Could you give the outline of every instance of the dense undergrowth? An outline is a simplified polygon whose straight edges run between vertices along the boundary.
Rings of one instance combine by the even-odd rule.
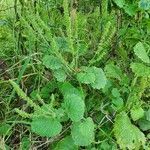
[[[34,149],[71,150],[85,149],[90,150],[150,150],[150,44],[150,0],[53,0],[1,0],[0,3],[0,149],[5,150],[17,149],[24,150]]]

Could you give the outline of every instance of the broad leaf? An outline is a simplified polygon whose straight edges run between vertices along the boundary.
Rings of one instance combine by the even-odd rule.
[[[150,121],[147,120],[143,118],[144,119],[140,119],[138,122],[138,124],[141,130],[145,131],[150,130]]]
[[[84,121],[76,122],[78,123],[73,123],[71,133],[73,139],[76,145],[83,146],[87,146],[91,144],[94,140],[94,123],[92,119],[90,118],[85,119]]]
[[[63,65],[62,64],[60,60],[61,59],[59,59],[56,57],[52,55],[45,55],[43,59],[43,63],[46,67],[47,68],[48,68],[53,70],[62,68]]]
[[[113,64],[108,64],[107,66],[106,64],[105,70],[106,76],[112,78],[114,78],[120,80],[122,79],[122,73],[121,69],[117,66]]]
[[[142,61],[146,63],[150,63],[150,58],[148,56],[148,54],[147,54],[144,46],[143,43],[140,42],[136,44],[134,48],[134,52],[136,56],[137,55]]]
[[[117,6],[120,6],[118,7],[123,8],[125,4],[125,0],[113,0]]]
[[[85,97],[83,92],[77,88],[74,87],[74,86],[67,82],[66,82],[62,84],[61,83],[60,89],[64,97],[65,97],[69,95],[76,95],[83,98],[82,99],[84,99],[84,97]]]
[[[95,89],[99,89],[104,88],[107,82],[107,81],[104,71],[100,68],[93,67],[93,72],[95,75],[95,79],[94,83],[91,83],[91,86]]]
[[[11,128],[11,126],[10,125],[5,123],[1,123],[0,126],[0,136],[5,135],[8,133]]]
[[[31,123],[31,128],[32,132],[33,132],[41,136],[48,137],[52,137],[57,135],[61,132],[62,128],[62,126],[59,121],[54,118],[43,116],[36,116],[38,117],[34,117]]]
[[[132,108],[131,111],[131,116],[134,121],[136,121],[143,117],[144,115],[144,110],[140,107],[134,107],[136,108]]]
[[[131,66],[132,71],[138,76],[141,77],[145,77],[143,76],[147,77],[150,76],[150,67],[147,66],[141,63],[132,63]]]
[[[66,96],[65,101],[64,99],[65,105],[65,106],[68,116],[71,120],[75,122],[79,121],[83,118],[85,110],[85,104],[83,99],[77,95],[71,94],[73,95],[70,95]]]
[[[63,69],[56,69],[58,70],[54,70],[53,73],[54,77],[58,80],[56,81],[63,82],[66,80],[67,76],[67,75]]]
[[[121,149],[130,149],[130,150],[134,149],[138,149],[143,145],[145,144],[146,140],[144,135],[136,126],[132,124],[129,118],[125,112],[123,112],[119,114],[116,117],[114,127],[114,133],[117,140],[117,142],[119,145]]]
[[[64,138],[60,141],[59,141],[54,149],[55,150],[78,150],[78,146],[75,145],[73,140],[71,136],[68,136]]]
[[[77,78],[79,82],[87,84],[94,83],[96,79],[95,80],[96,77],[93,71],[93,69],[89,67],[88,69],[88,67],[84,67],[84,71],[77,74]]]

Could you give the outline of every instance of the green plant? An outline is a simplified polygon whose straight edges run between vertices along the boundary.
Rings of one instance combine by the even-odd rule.
[[[110,1],[106,0],[102,0],[101,3],[97,0],[92,1],[88,0],[84,3],[80,0],[62,0],[58,1],[52,0],[47,1],[43,0],[26,1],[18,0],[14,1],[14,12],[10,19],[8,14],[0,15],[0,25],[2,28],[0,47],[4,51],[7,45],[7,51],[0,54],[6,61],[9,65],[8,69],[4,69],[10,74],[10,80],[0,79],[0,89],[1,116],[0,135],[3,139],[2,144],[2,149],[9,149],[13,148],[28,149],[36,148],[60,150],[75,150],[79,149],[96,150],[117,150],[121,149],[138,150],[143,149],[148,150],[150,144],[149,141],[150,118],[149,108],[150,68],[150,43],[149,16],[150,14],[148,2],[136,0],[114,0]],[[18,143],[12,140],[14,136],[18,136]],[[3,20],[3,18],[7,20],[6,24]],[[12,47],[16,51],[12,52]],[[0,76],[4,75],[0,71]],[[7,5],[3,1],[3,5]],[[8,24],[12,25],[9,28]]]

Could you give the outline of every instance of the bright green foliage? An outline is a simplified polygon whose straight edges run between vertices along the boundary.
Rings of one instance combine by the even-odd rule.
[[[80,91],[72,86],[72,85],[68,83],[64,83],[61,87],[61,90],[64,96],[64,104],[66,105],[64,105],[69,118],[73,121],[78,122],[76,121],[80,121],[83,118],[85,110],[85,105],[82,93],[80,93]]]
[[[149,102],[150,96],[149,92],[150,86],[150,0],[44,0],[2,0],[0,3],[0,138],[0,149],[35,149],[76,150],[80,149],[93,150],[149,150],[150,142],[149,143],[150,117]]]
[[[127,148],[131,150],[136,149],[138,149],[142,146],[140,145],[144,145],[146,141],[144,134],[134,125],[131,122],[128,116],[128,115],[124,112],[121,113],[116,116],[114,127],[114,133],[117,140],[117,142],[119,145],[121,149],[125,149]]]
[[[57,135],[61,132],[62,128],[62,126],[58,120],[54,118],[43,116],[36,116],[38,117],[34,117],[31,123],[31,128],[32,132],[33,132],[41,136],[48,137],[52,137]]]
[[[146,119],[146,120],[150,121],[150,109],[145,113]]]
[[[11,128],[11,126],[9,124],[3,123],[1,124],[0,125],[0,136],[5,135],[8,133]]]
[[[47,55],[45,56],[44,56],[43,60],[43,64],[48,68],[53,70],[62,68],[62,64],[60,60],[56,57],[52,55]]]
[[[120,68],[117,66],[113,64],[109,64],[105,66],[105,72],[107,77],[114,78],[120,80],[121,80],[122,76],[122,72]]]
[[[64,82],[66,80],[67,76],[66,72],[64,70],[60,69],[56,70],[54,70],[53,73],[54,77],[56,78],[58,82]]]
[[[88,67],[84,67],[82,72],[78,73],[77,76],[78,81],[82,83],[89,84],[94,83],[96,79],[95,75],[93,71],[93,68],[89,67],[88,69]]]
[[[64,100],[66,112],[67,112],[68,116],[71,120],[76,122],[81,120],[83,118],[85,109],[85,104],[82,98],[77,95],[72,94],[71,96],[71,94],[67,96],[66,97]]]
[[[20,148],[21,150],[25,150],[30,149],[31,143],[30,139],[28,137],[24,137],[21,139],[21,143]]]
[[[95,75],[95,79],[94,83],[91,83],[91,86],[95,89],[99,89],[104,88],[107,82],[107,80],[105,74],[101,68],[99,68],[93,67],[93,72]]]
[[[123,8],[125,4],[125,0],[113,0],[116,4],[118,6],[121,8]]]
[[[145,65],[141,63],[131,63],[131,68],[134,73],[139,77],[145,77],[143,76],[147,77],[150,76],[150,67]]]
[[[136,108],[132,108],[131,111],[131,116],[134,121],[136,121],[143,117],[144,115],[144,110],[140,107],[134,107]]]
[[[84,120],[79,122],[73,123],[72,128],[71,134],[75,144],[81,146],[86,146],[91,144],[94,140],[94,124],[92,118],[86,118],[88,119],[84,119]]]
[[[73,140],[71,136],[68,136],[66,137],[57,143],[56,148],[55,146],[54,150],[69,150],[67,149],[72,150],[78,150],[78,146],[75,145]]]
[[[105,75],[102,69],[101,68],[91,67],[84,67],[83,70],[84,71],[77,74],[77,78],[79,82],[87,84],[91,84],[91,86],[95,89],[100,89],[105,87],[107,80]]]
[[[148,54],[147,54],[144,46],[143,43],[140,42],[136,44],[134,48],[134,51],[137,56],[144,62],[146,63],[150,63],[150,58],[148,56]]]

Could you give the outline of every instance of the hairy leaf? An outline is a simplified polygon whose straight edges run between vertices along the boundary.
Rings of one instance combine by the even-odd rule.
[[[45,55],[43,59],[43,63],[46,67],[47,68],[52,69],[53,70],[62,68],[63,65],[62,64],[60,60],[56,57],[52,55]]]
[[[83,99],[77,95],[71,94],[73,95],[70,95],[66,96],[65,101],[64,99],[65,103],[65,106],[68,116],[71,120],[76,122],[81,120],[83,118],[85,110],[85,104]]]
[[[91,83],[91,86],[95,89],[99,89],[104,88],[107,82],[107,81],[104,71],[100,68],[93,67],[93,72],[95,75],[95,79],[94,83]]]
[[[54,150],[78,150],[78,146],[75,145],[73,140],[71,136],[68,136],[64,138],[59,142],[58,142]]]
[[[150,76],[150,67],[147,66],[141,63],[131,63],[131,68],[132,70],[137,76],[142,77],[146,77]]]
[[[144,135],[136,126],[132,124],[129,118],[125,112],[123,112],[119,114],[116,117],[114,127],[114,133],[117,140],[117,142],[119,145],[121,149],[126,149],[126,148],[131,150],[134,149],[139,149],[140,147],[141,146],[145,144],[146,140]]]
[[[59,121],[58,121],[54,118],[43,116],[36,116],[38,117],[34,117],[31,123],[31,128],[32,132],[33,132],[41,136],[48,137],[52,137],[57,135],[61,132],[62,128],[62,126]]]
[[[90,117],[88,118],[83,121],[78,122],[74,123],[73,122],[71,133],[73,139],[76,145],[83,146],[87,146],[91,144],[94,140],[94,123],[93,121]]]
[[[136,44],[134,48],[134,51],[137,56],[144,62],[146,63],[150,63],[150,58],[148,56],[148,54],[147,54],[144,46],[143,43],[140,42]]]
[[[144,110],[140,107],[134,107],[136,108],[132,108],[131,111],[131,116],[134,121],[136,121],[143,117],[144,115]]]

